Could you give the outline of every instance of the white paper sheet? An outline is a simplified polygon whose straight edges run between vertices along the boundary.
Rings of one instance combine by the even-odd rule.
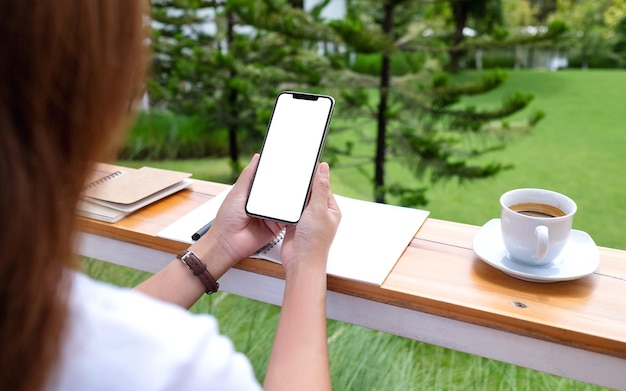
[[[428,211],[358,200],[340,196],[335,197],[342,213],[342,220],[330,250],[327,270],[328,274],[374,284],[381,285],[416,233],[429,215]]]
[[[191,237],[196,232],[206,224],[212,221],[215,217],[222,203],[232,187],[232,186],[218,194],[213,198],[177,220],[156,234],[160,237],[190,244],[194,242]]]
[[[399,258],[428,216],[428,211],[358,200],[341,196],[335,195],[338,204],[342,213],[342,220],[330,250],[327,271],[329,275],[381,285]],[[192,244],[191,235],[205,224],[213,219],[228,191],[227,190],[183,217],[161,231],[156,236]],[[281,236],[253,257],[280,262]]]

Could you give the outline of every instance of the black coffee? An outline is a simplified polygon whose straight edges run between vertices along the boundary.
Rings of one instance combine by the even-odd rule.
[[[549,218],[565,216],[567,214],[560,209],[554,206],[546,204],[527,202],[529,203],[520,203],[510,206],[509,208],[514,211],[522,214],[534,217]]]

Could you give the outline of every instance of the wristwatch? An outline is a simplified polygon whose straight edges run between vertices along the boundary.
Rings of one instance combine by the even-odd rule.
[[[186,267],[192,271],[194,275],[200,279],[206,289],[206,294],[211,294],[217,292],[219,288],[219,284],[209,272],[206,265],[201,261],[193,251],[189,250],[182,250],[177,256]]]

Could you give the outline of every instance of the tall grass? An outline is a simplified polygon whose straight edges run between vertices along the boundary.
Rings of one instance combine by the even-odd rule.
[[[626,207],[623,201],[626,134],[626,112],[622,108],[626,99],[626,72],[606,71],[567,71],[555,72],[525,71],[511,73],[509,80],[501,89],[466,102],[486,107],[500,97],[515,91],[533,93],[536,97],[528,111],[540,109],[546,112],[546,118],[529,134],[512,138],[506,149],[484,158],[513,164],[515,168],[493,179],[461,184],[451,182],[430,186],[428,194],[431,217],[480,225],[499,214],[498,196],[513,187],[544,187],[564,192],[576,200],[579,207],[574,228],[585,230],[601,245],[626,249]],[[328,320],[328,333],[333,387],[337,390],[506,390],[512,389],[595,390],[601,388],[563,378],[335,321]],[[280,309],[274,306],[221,292],[201,299],[191,310],[195,312],[210,313],[218,318],[222,332],[232,339],[236,347],[250,358],[258,379],[263,378]],[[143,162],[121,162],[135,167],[146,164],[195,173],[194,177],[225,182],[230,182],[230,167],[226,159],[200,159],[187,161]],[[333,189],[336,193],[371,200],[372,189],[367,177],[353,167],[336,166],[331,173]],[[83,267],[91,275],[118,285],[133,286],[149,274],[93,260],[86,260]],[[409,183],[421,184],[405,171],[399,174]],[[343,135],[336,137],[331,134],[328,143],[341,143]],[[374,169],[371,165],[364,168],[367,175]],[[475,72],[460,77],[477,77]],[[374,131],[363,128],[365,133]]]
[[[601,390],[602,388],[544,373],[443,348],[377,331],[328,319],[327,328],[332,382],[334,390],[349,391],[381,390],[390,391],[427,390],[457,391],[466,390],[567,390],[572,391]],[[280,312],[280,307],[222,292],[209,296],[203,296],[190,310],[195,313],[209,313],[219,320],[220,332],[232,339],[237,350],[245,354],[250,359],[259,382],[263,380]],[[148,277],[147,273],[86,258],[83,262],[83,270],[95,278],[120,286],[131,287]]]

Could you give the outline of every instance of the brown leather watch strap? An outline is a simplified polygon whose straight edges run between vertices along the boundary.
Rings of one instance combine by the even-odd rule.
[[[185,266],[192,271],[194,275],[198,277],[203,284],[206,289],[206,294],[211,294],[217,292],[219,288],[219,284],[209,272],[206,266],[197,256],[193,251],[187,250],[182,250],[177,256]]]

